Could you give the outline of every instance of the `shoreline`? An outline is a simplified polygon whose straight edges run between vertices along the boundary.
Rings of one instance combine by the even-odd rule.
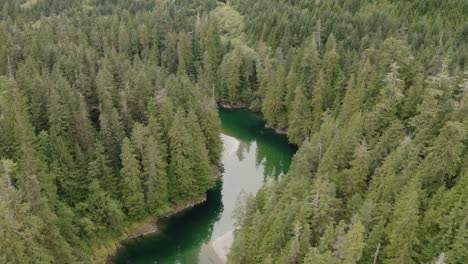
[[[222,108],[229,109],[249,109],[250,111],[250,108],[248,107],[243,103],[230,104],[226,103],[219,103],[219,104]]]
[[[149,217],[139,223],[135,223],[133,227],[130,227],[130,231],[127,233],[123,232],[122,235],[123,239],[116,240],[108,245],[113,248],[107,254],[104,259],[96,261],[96,263],[109,264],[114,260],[119,250],[124,247],[126,243],[130,242],[139,238],[143,238],[147,236],[151,235],[159,231],[158,224],[159,220],[165,219],[201,204],[207,201],[207,193],[202,194],[202,195],[195,199],[190,200],[180,205],[173,205],[171,210],[167,213],[160,217],[152,216]],[[219,165],[213,165],[213,169],[215,180],[218,181],[222,179],[222,174],[219,169]]]
[[[111,253],[108,254],[106,258],[99,263],[105,264],[111,264],[118,252],[121,248],[125,247],[126,243],[130,242],[139,238],[143,238],[147,236],[155,233],[159,230],[158,225],[159,220],[165,219],[182,212],[195,206],[204,203],[207,199],[207,194],[205,193],[198,198],[189,201],[181,205],[174,206],[172,210],[166,214],[162,216],[158,217],[153,216],[148,218],[135,226],[125,239],[120,240],[113,243],[114,249]]]
[[[265,119],[264,118],[261,111],[252,109],[252,108],[243,103],[230,104],[224,103],[219,103],[220,106],[225,109],[232,109],[230,110],[237,109],[245,109],[256,113],[260,113],[262,116],[262,118],[265,122],[265,128],[267,128],[271,129],[275,131],[275,133],[282,135],[288,135],[288,128],[281,129],[281,128],[274,127],[267,124]]]
[[[270,126],[271,125],[265,124],[265,128],[271,129],[275,131],[275,133],[281,135],[286,135],[287,137],[288,133],[288,129],[287,128],[283,129],[278,128]]]

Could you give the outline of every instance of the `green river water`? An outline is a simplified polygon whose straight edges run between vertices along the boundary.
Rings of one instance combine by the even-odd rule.
[[[244,110],[236,110],[220,109],[219,113],[222,124],[222,132],[221,136],[224,147],[222,157],[224,168],[222,179],[213,190],[208,192],[207,201],[201,204],[170,217],[159,222],[159,231],[151,236],[132,241],[119,251],[115,259],[115,263],[120,264],[128,263],[137,264],[171,264],[175,263],[188,264],[217,264],[221,263],[215,256],[211,242],[225,236],[233,230],[234,221],[232,214],[238,197],[241,192],[256,193],[264,183],[278,179],[288,171],[296,147],[289,144],[285,136],[276,134],[273,130],[265,128],[265,124],[260,115]]]

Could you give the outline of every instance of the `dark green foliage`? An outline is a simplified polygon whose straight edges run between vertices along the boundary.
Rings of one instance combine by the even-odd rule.
[[[0,0],[1,13],[0,18],[0,129],[0,215],[0,263],[86,263],[99,261],[94,255],[103,242],[118,239],[123,229],[148,216],[161,216],[172,210],[173,202],[183,203],[200,196],[212,187],[215,179],[212,165],[218,165],[222,145],[219,137],[220,125],[215,106],[213,102],[213,91],[217,79],[213,77],[222,59],[224,48],[215,20],[205,15],[199,18],[197,38],[189,33],[195,30],[195,13],[205,14],[216,6],[211,2],[157,4],[150,1],[135,2],[131,1],[20,1]],[[172,183],[176,168],[177,151],[182,151],[183,160],[187,163],[186,186]],[[184,144],[174,151],[174,136],[170,129],[182,124],[186,137],[181,139]],[[207,80],[212,89],[204,89],[197,79],[204,74],[212,79]],[[172,122],[179,107],[183,119]]]
[[[467,28],[461,19],[468,6],[461,1],[443,4],[432,1],[394,2],[368,1],[265,1],[233,1],[232,6],[243,16],[244,30],[251,47],[256,47],[256,75],[258,82],[253,101],[241,101],[255,109],[261,109],[269,126],[286,130],[290,141],[301,146],[286,179],[262,190],[242,208],[240,228],[235,231],[235,240],[228,258],[230,263],[465,263],[468,259],[461,249],[466,247],[466,203],[461,191],[466,185],[467,130],[466,99],[467,94],[466,61],[467,47],[458,34]],[[241,85],[235,89],[240,93],[251,88]]]
[[[226,105],[247,107],[263,112],[268,125],[288,133],[289,141],[301,146],[288,175],[281,181],[263,189],[240,206],[238,224],[229,260],[235,263],[467,263],[467,176],[468,100],[467,1],[380,1],[334,0],[326,1],[234,0],[224,4],[211,1],[118,1],[0,0],[0,224],[0,263],[63,263],[90,262],[91,240],[118,236],[119,230],[139,218],[167,213],[171,206],[200,196],[214,185],[213,166],[218,164],[222,148],[216,102]]]

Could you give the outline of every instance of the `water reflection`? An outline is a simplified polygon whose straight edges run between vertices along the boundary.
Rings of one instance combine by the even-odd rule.
[[[211,240],[211,234],[213,233],[214,225],[219,219],[223,210],[223,206],[221,197],[222,187],[222,183],[218,183],[215,189],[208,192],[208,198],[206,202],[191,209],[163,220],[159,224],[160,230],[154,235],[149,237],[136,240],[128,244],[124,249],[120,251],[116,259],[115,263],[149,264],[152,263],[162,264],[183,263],[189,264],[197,263],[200,252],[201,246]]]
[[[264,176],[279,176],[289,169],[292,154],[298,149],[295,146],[288,144],[286,136],[278,135],[271,129],[265,128],[265,123],[259,114],[244,110],[219,109],[219,114],[222,121],[223,129],[223,133],[239,140],[240,144],[238,145],[237,154],[240,161],[243,161],[245,154],[249,152],[253,143],[256,143],[256,157],[255,159],[257,166],[264,166]],[[229,120],[227,123],[223,120]]]

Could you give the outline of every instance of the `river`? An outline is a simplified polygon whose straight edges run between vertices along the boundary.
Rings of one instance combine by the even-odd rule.
[[[221,136],[223,143],[222,161],[224,168],[222,179],[213,190],[208,192],[207,201],[201,204],[170,217],[159,222],[159,231],[151,236],[134,240],[119,251],[115,259],[115,263],[120,264],[128,263],[137,264],[197,264],[218,264],[223,262],[223,256],[219,257],[219,251],[232,240],[231,233],[234,225],[233,212],[238,197],[241,192],[251,193],[255,194],[265,183],[279,179],[288,171],[292,158],[297,148],[289,144],[285,136],[276,134],[272,129],[264,128],[265,124],[260,115],[246,110],[239,110],[219,109],[222,126],[222,132]]]

